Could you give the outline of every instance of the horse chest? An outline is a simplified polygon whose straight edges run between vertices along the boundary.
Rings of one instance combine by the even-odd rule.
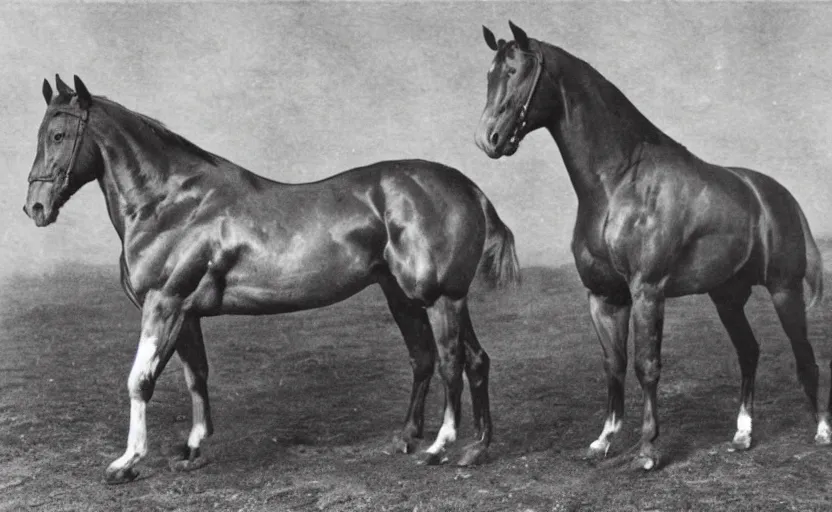
[[[627,283],[622,275],[616,271],[609,258],[609,252],[603,237],[602,229],[600,227],[591,229],[580,230],[576,228],[573,239],[572,250],[578,273],[584,285],[593,293],[599,295],[610,295],[618,293],[627,287]]]

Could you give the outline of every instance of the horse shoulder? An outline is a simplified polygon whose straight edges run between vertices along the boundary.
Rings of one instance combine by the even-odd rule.
[[[603,232],[604,240],[608,248],[612,265],[622,274],[629,277],[638,274],[643,279],[658,281],[668,275],[696,237],[704,220],[698,213],[708,209],[700,203],[708,202],[708,195],[698,177],[679,173],[667,166],[651,166],[619,185],[611,196]]]

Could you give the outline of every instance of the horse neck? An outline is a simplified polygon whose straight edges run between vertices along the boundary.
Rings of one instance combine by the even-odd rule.
[[[100,154],[103,168],[99,175],[98,181],[104,195],[110,219],[119,235],[123,241],[127,219],[146,206],[157,203],[169,193],[175,185],[189,174],[188,170],[196,167],[193,163],[195,157],[180,149],[168,147],[146,127],[141,125],[142,121],[128,112],[118,112],[119,106],[105,106],[100,109],[100,118],[90,127]]]
[[[557,114],[550,119],[546,127],[557,144],[580,202],[598,203],[600,198],[608,197],[624,174],[637,163],[644,144],[672,144],[673,141],[647,120],[621,92],[588,64],[560,49],[546,44],[541,44],[548,77],[560,77],[557,83],[547,82],[553,88],[549,92],[561,106]]]

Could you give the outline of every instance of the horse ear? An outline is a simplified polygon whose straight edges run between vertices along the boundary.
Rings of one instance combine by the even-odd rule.
[[[83,109],[87,109],[91,106],[92,102],[92,97],[85,85],[76,74],[74,77],[74,82],[78,97],[78,105]]]
[[[494,51],[497,51],[499,47],[497,43],[496,39],[492,31],[483,25],[482,27],[483,31],[483,35],[486,43],[487,43],[488,47]]]
[[[51,104],[51,101],[53,96],[53,92],[52,88],[47,79],[44,79],[42,89],[43,96],[46,102],[47,106]]]
[[[72,96],[75,92],[65,83],[63,81],[57,73],[55,78],[57,89],[60,96]]]
[[[529,51],[529,40],[525,32],[520,28],[509,21],[509,25],[515,40],[517,43],[519,48],[524,51]]]

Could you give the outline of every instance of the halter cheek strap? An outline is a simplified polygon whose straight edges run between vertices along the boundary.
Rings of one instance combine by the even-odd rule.
[[[73,112],[62,110],[61,113],[78,118],[78,122],[75,139],[69,161],[63,173],[60,167],[50,176],[29,176],[29,183],[38,182],[55,182],[62,177],[62,186],[68,180],[71,173],[80,148],[84,132],[87,124],[88,116],[88,110],[84,109],[80,115]]]
[[[528,53],[535,58],[537,64],[531,89],[527,98],[519,113],[512,136],[510,140],[513,143],[517,142],[520,132],[526,127],[527,123],[528,109],[538,86],[543,69],[544,66],[542,53]]]

